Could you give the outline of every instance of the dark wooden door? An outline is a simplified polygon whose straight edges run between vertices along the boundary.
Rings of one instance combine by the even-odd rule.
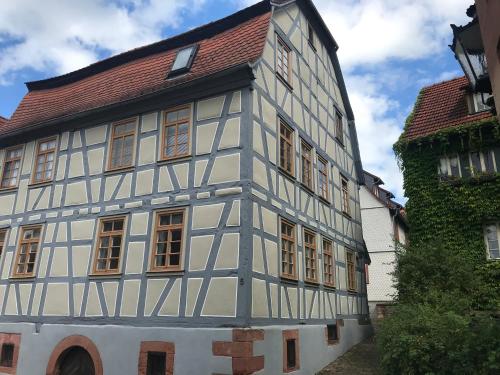
[[[90,356],[87,351],[79,347],[75,347],[70,349],[64,354],[60,361],[58,375],[95,375],[95,370],[93,362]]]

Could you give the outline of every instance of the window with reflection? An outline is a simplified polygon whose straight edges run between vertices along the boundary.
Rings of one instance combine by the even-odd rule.
[[[190,141],[191,111],[190,106],[184,106],[174,109],[165,111],[164,114],[163,137],[162,148],[162,159],[166,160],[186,156],[188,156],[190,152]]]
[[[98,241],[94,265],[94,273],[118,273],[120,269],[120,262],[124,238],[125,217],[115,217],[111,218],[104,218],[100,220],[99,228]]]
[[[151,263],[151,271],[174,271],[181,270],[182,265],[183,245],[183,236],[185,217],[185,212],[183,208],[182,210],[177,210],[161,211],[156,214],[156,224],[154,240]]]

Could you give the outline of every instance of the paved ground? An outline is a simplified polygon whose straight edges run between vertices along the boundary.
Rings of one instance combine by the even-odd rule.
[[[375,346],[374,337],[372,337],[355,346],[349,351],[315,375],[379,375],[379,362]]]

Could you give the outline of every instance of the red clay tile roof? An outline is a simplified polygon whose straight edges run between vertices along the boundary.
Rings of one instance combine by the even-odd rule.
[[[5,118],[1,116],[0,117],[0,127],[2,127],[8,120]]]
[[[265,11],[245,20],[231,28],[224,30],[198,42],[199,47],[192,66],[188,73],[178,77],[166,80],[166,76],[170,70],[179,47],[145,56],[98,72],[69,83],[46,89],[40,89],[35,82],[31,89],[22,100],[11,119],[0,124],[0,136],[29,126],[41,124],[47,121],[61,118],[117,103],[210,75],[242,64],[255,62],[263,53],[271,12]],[[204,27],[213,29],[213,24],[208,24]],[[136,53],[137,49],[123,54]],[[66,76],[78,75],[79,71]],[[199,27],[196,32],[200,32]]]
[[[415,110],[413,120],[405,131],[404,138],[410,140],[429,135],[438,131],[444,129],[492,117],[491,113],[487,111],[473,114],[469,114],[466,99],[466,93],[465,89],[469,83],[465,76],[432,85],[423,89],[418,106]]]

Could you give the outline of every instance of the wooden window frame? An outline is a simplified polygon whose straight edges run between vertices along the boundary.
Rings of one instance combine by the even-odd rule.
[[[346,270],[347,286],[347,290],[350,292],[354,293],[357,291],[356,268],[356,255],[354,251],[350,249],[346,249],[345,260],[346,258]],[[352,260],[349,260],[350,256],[352,257]]]
[[[304,260],[305,261],[304,274],[304,281],[312,283],[318,283],[318,262],[317,238],[317,234],[313,231],[304,227],[303,232]],[[310,243],[306,243],[306,235],[312,236],[314,242]],[[308,273],[312,273],[313,277],[309,277]],[[310,252],[310,256],[309,257],[308,252]]]
[[[340,144],[344,145],[344,133],[343,116],[337,111],[336,110],[335,119],[335,137],[339,142]]]
[[[44,184],[50,182],[54,179],[54,174],[56,167],[57,154],[57,150],[59,143],[59,136],[47,137],[49,138],[39,139],[36,143],[36,151],[33,157],[33,169],[31,173],[31,185]],[[36,178],[37,171],[36,171],[38,164],[38,157],[42,155],[46,155],[54,153],[54,157],[51,174],[49,178],[38,180]],[[51,142],[51,140],[55,142],[54,148],[48,151],[40,151],[40,146],[42,143]],[[45,159],[44,166],[42,171],[45,175],[45,166],[47,163],[47,159]]]
[[[297,270],[297,253],[296,230],[297,230],[296,225],[290,221],[280,217],[279,223],[280,237],[280,258],[281,262],[280,267],[280,277],[287,279],[296,280],[298,279]],[[293,273],[284,272],[283,270],[285,262],[283,258],[283,253],[286,252],[288,256],[288,251],[283,251],[283,240],[291,242],[293,250],[292,257],[293,257],[292,261],[294,262],[293,267]],[[283,224],[287,225],[292,228],[292,236],[284,235],[282,229]],[[288,259],[285,264],[288,266]]]
[[[289,373],[300,369],[300,350],[299,333],[299,329],[294,329],[290,330],[282,330],[283,350],[283,373]],[[288,364],[288,354],[287,345],[288,341],[294,341],[295,353],[295,366],[291,368]]]
[[[5,249],[5,245],[7,244],[7,234],[8,230],[6,229],[0,229],[0,259],[3,254]],[[2,240],[2,236],[3,234],[3,238]]]
[[[323,282],[326,286],[334,288],[336,286],[335,279],[336,275],[334,249],[333,240],[323,237],[322,239],[323,259]],[[325,244],[329,244],[330,248],[329,251],[325,245]],[[331,267],[331,272],[326,271]],[[327,275],[331,275],[328,278]],[[331,277],[331,281],[329,280]]]
[[[301,183],[307,188],[312,191],[314,191],[313,182],[313,147],[301,138]],[[309,178],[305,177],[307,164],[309,168],[308,173],[308,177]],[[310,154],[307,157],[307,151]]]
[[[166,109],[162,113],[161,138],[160,161],[167,161],[190,157],[192,153],[192,142],[191,138],[192,134],[193,118],[193,108],[191,103],[182,105]],[[188,123],[187,142],[187,149],[186,153],[180,154],[176,154],[172,156],[167,156],[165,151],[167,131],[167,127],[176,126],[176,139],[175,148],[177,149],[178,130],[178,126],[186,121],[176,121],[171,123],[167,122],[167,117],[168,113],[179,111],[187,108],[189,115]]]
[[[22,171],[22,167],[24,152],[24,145],[19,145],[6,148],[4,152],[4,157],[2,163],[1,175],[0,180],[0,190],[5,190],[16,189],[18,186],[20,178]],[[14,161],[19,161],[19,172],[14,185],[8,186],[3,186],[4,180],[6,179],[5,172],[7,163],[12,162],[16,162]],[[9,151],[20,149],[22,154],[17,158],[11,159],[7,159],[7,155]],[[8,179],[12,178],[9,175]]]
[[[117,275],[121,274],[125,239],[126,239],[127,227],[127,215],[118,215],[116,216],[108,216],[99,218],[98,223],[98,229],[96,241],[94,251],[94,255],[92,269],[92,275]],[[120,244],[120,253],[118,259],[118,267],[116,270],[112,269],[100,270],[97,269],[97,265],[99,258],[100,240],[104,235],[109,236],[120,234],[122,236]],[[112,221],[116,221],[122,219],[123,219],[123,225],[122,229],[117,231],[113,231],[103,232],[104,223]],[[107,264],[112,257],[108,256],[105,258],[108,259]],[[108,246],[108,255],[110,250],[112,247]]]
[[[327,324],[327,326],[325,328],[325,335],[327,343],[327,345],[335,345],[339,343],[340,339],[340,323],[337,319],[334,324]],[[336,332],[336,339],[331,339],[329,333],[329,327],[333,327],[332,326],[336,327],[334,328]]]
[[[186,234],[187,210],[184,206],[179,208],[174,208],[165,210],[155,211],[155,224],[153,236],[151,243],[151,248],[149,272],[157,273],[174,272],[178,272],[183,271],[184,267],[185,246],[186,240],[185,236]],[[170,266],[168,265],[159,267],[155,265],[155,261],[157,245],[157,239],[158,231],[163,229],[168,231],[181,229],[180,251],[179,256],[179,265],[175,266]],[[160,227],[160,216],[167,214],[174,214],[177,213],[183,213],[183,220],[181,224],[177,224]],[[166,260],[170,253],[167,247],[167,251],[165,254]]]
[[[110,138],[108,144],[108,154],[107,171],[116,171],[131,168],[135,165],[136,152],[137,148],[138,121],[138,117],[133,117],[113,122],[111,125],[111,133]],[[132,160],[130,164],[117,166],[112,166],[112,158],[114,146],[114,141],[119,138],[123,139],[131,135],[134,137],[132,155]],[[117,126],[128,124],[130,123],[134,123],[134,131],[127,133],[123,135],[115,136],[115,131]]]
[[[281,117],[278,118],[279,126],[279,134],[280,138],[279,151],[279,168],[283,171],[289,175],[293,177],[295,176],[295,141],[294,132],[293,128],[286,123]],[[286,146],[290,147],[290,160],[288,160],[285,152],[283,158],[281,154],[282,142],[284,142]],[[282,127],[286,129],[286,130],[290,132],[290,137],[288,138],[282,134]],[[289,161],[290,165],[290,171],[286,167]]]
[[[349,183],[349,179],[341,174],[340,177],[341,182],[340,186],[341,194],[341,206],[343,214],[348,215],[346,216],[351,217],[350,208],[350,196]]]
[[[12,278],[31,278],[35,276],[36,270],[36,264],[40,250],[40,246],[43,233],[43,225],[39,224],[34,225],[29,225],[21,227],[14,265],[13,264]],[[35,258],[33,262],[33,270],[30,272],[25,272],[21,273],[17,271],[19,264],[20,257],[21,253],[21,247],[25,244],[29,246],[34,243],[38,244],[37,245],[35,254]],[[39,229],[40,234],[36,241],[32,239],[28,240],[23,239],[25,232],[33,229]],[[29,261],[22,263],[27,265],[27,264],[31,263]],[[29,250],[27,254],[29,256]]]
[[[329,164],[327,160],[320,156],[318,156],[318,188],[319,196],[327,202],[330,203],[329,175]],[[321,177],[325,178],[324,179],[324,184],[321,183]],[[321,165],[324,165],[324,170],[322,170]]]
[[[288,45],[277,33],[276,36],[276,73],[279,79],[283,82],[290,87],[292,87],[292,68],[291,53],[292,49]],[[281,50],[282,57],[286,55],[287,62],[288,64],[286,73],[288,77],[285,77],[285,72],[284,68],[279,66],[279,56]]]

